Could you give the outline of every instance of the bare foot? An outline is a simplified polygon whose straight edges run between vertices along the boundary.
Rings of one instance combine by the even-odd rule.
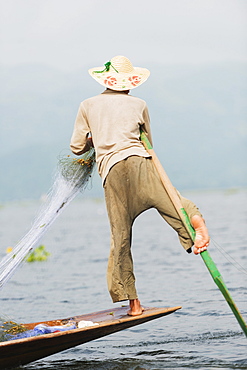
[[[144,309],[141,305],[139,299],[134,299],[129,301],[130,309],[127,313],[129,316],[136,316],[141,315],[144,310]]]
[[[194,254],[199,254],[204,251],[208,249],[207,248],[209,244],[210,239],[209,237],[207,228],[203,219],[203,218],[198,215],[194,215],[191,219],[191,223],[195,230],[196,234],[195,240],[194,243]]]

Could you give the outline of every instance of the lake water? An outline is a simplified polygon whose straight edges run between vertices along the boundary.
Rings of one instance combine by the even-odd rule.
[[[112,370],[125,369],[141,370],[168,369],[247,369],[247,340],[225,300],[209,274],[201,257],[186,253],[179,244],[176,234],[161,218],[155,210],[150,210],[140,216],[135,222],[133,237],[133,250],[137,287],[143,306],[166,307],[183,306],[181,310],[170,315],[57,354],[23,367],[30,370],[53,369],[57,370],[102,369]],[[12,278],[0,291],[0,315],[19,322],[31,322],[68,317],[102,310],[114,307],[108,294],[105,277],[109,246],[109,227],[104,200],[89,199],[90,191],[73,201],[40,241],[51,254],[46,262],[23,263]],[[223,190],[206,192],[188,192],[183,194],[194,201],[200,208],[206,220],[213,241],[210,245],[210,254],[217,265],[234,300],[247,322],[247,272],[240,271],[236,266],[237,262],[247,270],[247,190]],[[0,211],[0,257],[2,258],[7,247],[14,246],[29,229],[41,205],[38,201],[1,204]],[[227,251],[236,262],[231,263],[225,257]],[[218,250],[218,245],[225,250],[223,254]]]

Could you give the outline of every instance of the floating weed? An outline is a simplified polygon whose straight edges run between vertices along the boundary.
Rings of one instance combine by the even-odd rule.
[[[44,261],[48,260],[47,259],[50,255],[50,253],[46,251],[46,249],[44,245],[40,245],[40,246],[33,250],[26,259],[27,262]]]

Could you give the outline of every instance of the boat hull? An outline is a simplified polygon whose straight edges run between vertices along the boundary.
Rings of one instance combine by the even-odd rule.
[[[133,317],[127,315],[128,307],[122,307],[111,310],[107,310],[85,315],[76,316],[68,319],[46,321],[37,323],[23,324],[29,329],[33,329],[37,324],[44,323],[51,326],[59,325],[63,325],[72,320],[76,322],[83,320],[98,323],[98,325],[70,330],[62,332],[57,332],[49,334],[39,335],[40,336],[9,341],[0,343],[0,368],[5,369],[29,363],[57,353],[65,350],[114,333],[149,321],[172,313],[181,308],[180,306],[171,308],[146,308],[142,315]]]

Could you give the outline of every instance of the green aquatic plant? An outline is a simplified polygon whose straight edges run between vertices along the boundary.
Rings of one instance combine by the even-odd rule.
[[[47,259],[50,255],[50,253],[46,251],[46,249],[44,245],[40,245],[40,246],[33,250],[26,259],[27,262],[44,261],[48,260]]]

